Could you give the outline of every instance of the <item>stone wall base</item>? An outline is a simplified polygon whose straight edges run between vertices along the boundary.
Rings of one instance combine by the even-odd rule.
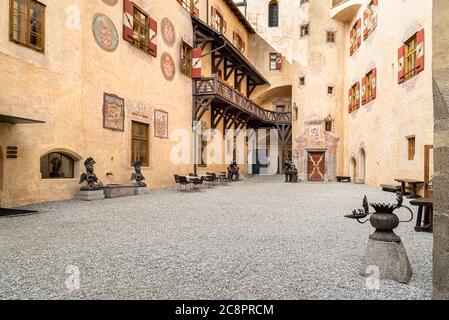
[[[103,190],[96,190],[92,191],[80,191],[76,194],[75,198],[79,200],[88,201],[98,200],[105,199],[105,196]]]

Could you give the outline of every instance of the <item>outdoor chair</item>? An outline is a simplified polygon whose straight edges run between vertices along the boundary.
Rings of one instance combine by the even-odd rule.
[[[193,184],[195,188],[195,189],[199,190],[201,186],[204,186],[204,177],[200,177],[202,178],[199,178],[191,180],[191,184]]]
[[[210,180],[211,184],[216,186],[217,184],[217,175],[214,173],[208,172],[205,174],[210,175]]]
[[[179,181],[179,185],[182,186],[184,186],[184,190],[187,191],[187,187],[191,188],[190,187],[190,184],[188,180],[185,176],[178,176]]]
[[[221,172],[218,177],[221,183],[223,184],[227,184],[229,181],[229,179],[226,172]]]
[[[179,175],[175,174],[174,176],[176,189],[179,189],[180,187],[180,182]]]

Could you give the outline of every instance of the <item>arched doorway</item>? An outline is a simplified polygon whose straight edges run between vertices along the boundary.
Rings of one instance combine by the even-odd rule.
[[[357,162],[355,158],[353,156],[350,160],[349,167],[349,171],[351,179],[351,181],[356,182],[357,180]]]
[[[366,154],[364,149],[362,148],[359,153],[359,167],[358,182],[361,183],[365,183],[366,179]]]

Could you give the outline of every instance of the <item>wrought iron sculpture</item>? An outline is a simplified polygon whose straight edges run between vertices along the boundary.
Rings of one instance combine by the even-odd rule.
[[[400,237],[395,234],[393,230],[397,228],[401,222],[412,222],[414,214],[412,210],[408,207],[403,205],[403,198],[402,193],[398,192],[397,194],[397,205],[390,204],[370,203],[365,195],[363,202],[363,209],[354,210],[351,215],[347,215],[344,217],[357,220],[361,224],[365,224],[368,220],[376,230],[370,237],[372,240],[388,242],[401,242]],[[400,221],[399,217],[394,212],[394,211],[402,208],[407,209],[411,215],[411,219],[407,221]],[[369,206],[373,207],[375,211],[374,213],[369,213]],[[364,221],[360,221],[366,218],[371,215],[372,216]]]
[[[96,164],[95,160],[91,157],[89,157],[89,158],[85,160],[84,165],[86,169],[86,173],[82,173],[79,184],[86,182],[87,186],[81,188],[82,191],[87,191],[100,190],[103,185],[102,184],[99,180],[94,172],[94,165]]]
[[[297,183],[298,181],[298,171],[292,161],[286,161],[285,164],[285,182],[290,183]]]
[[[135,171],[131,176],[131,180],[135,180],[136,181],[136,185],[140,187],[145,187],[147,186],[145,182],[144,183],[145,178],[141,172],[141,167],[142,165],[140,159],[133,164]]]
[[[229,181],[232,181],[239,180],[239,168],[237,165],[236,161],[232,161],[234,162],[227,168],[228,173],[228,177]]]

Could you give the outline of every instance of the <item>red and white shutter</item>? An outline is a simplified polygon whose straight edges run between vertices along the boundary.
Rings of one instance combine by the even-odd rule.
[[[356,85],[356,104],[355,102],[356,109],[359,109],[360,105],[360,82],[357,82]]]
[[[362,23],[360,18],[357,22],[357,29],[356,27],[357,33],[357,48],[361,45],[362,35],[361,37]]]
[[[150,45],[149,43],[150,54],[155,57],[157,57],[157,21],[153,19],[150,16],[149,21],[149,35]]]
[[[364,29],[363,36],[364,34],[364,40],[366,40],[368,38],[370,30],[370,25],[369,21],[370,17],[370,10],[368,9],[364,11],[363,19]]]
[[[355,45],[354,40],[354,33],[356,32],[352,29],[350,32],[350,55],[352,56],[354,52]]]
[[[377,27],[378,23],[378,0],[373,0],[371,9],[372,11],[371,19],[372,25],[371,30],[373,30]]]
[[[367,77],[363,77],[362,80],[362,105],[365,105],[367,100],[367,89],[366,87],[367,83],[366,83],[368,79]]]
[[[348,112],[351,113],[352,111],[352,88],[350,88],[349,91],[348,98],[349,102],[348,107]]]
[[[133,29],[133,24],[134,6],[131,0],[124,0],[123,19],[123,36],[124,40],[129,42],[132,43],[134,42]]]
[[[423,71],[425,66],[425,45],[424,47],[425,36],[424,29],[422,29],[417,33],[416,40],[416,44],[417,48],[416,50],[417,54],[416,73],[419,73]]]
[[[404,46],[401,46],[398,50],[398,83],[401,84],[405,81],[405,75],[404,70],[405,66],[404,51]]]
[[[202,77],[202,65],[201,60],[202,52],[201,48],[194,48],[192,51],[192,78],[197,79]]]
[[[199,17],[199,8],[198,6],[199,0],[194,0],[193,3],[192,11],[192,15],[196,17]]]
[[[211,26],[216,30],[218,29],[216,23],[216,8],[213,6],[211,6]]]
[[[282,54],[278,53],[276,57],[276,70],[281,70],[282,68]]]
[[[377,85],[377,68],[374,68],[372,71],[371,95],[371,98],[372,100],[376,99]]]

